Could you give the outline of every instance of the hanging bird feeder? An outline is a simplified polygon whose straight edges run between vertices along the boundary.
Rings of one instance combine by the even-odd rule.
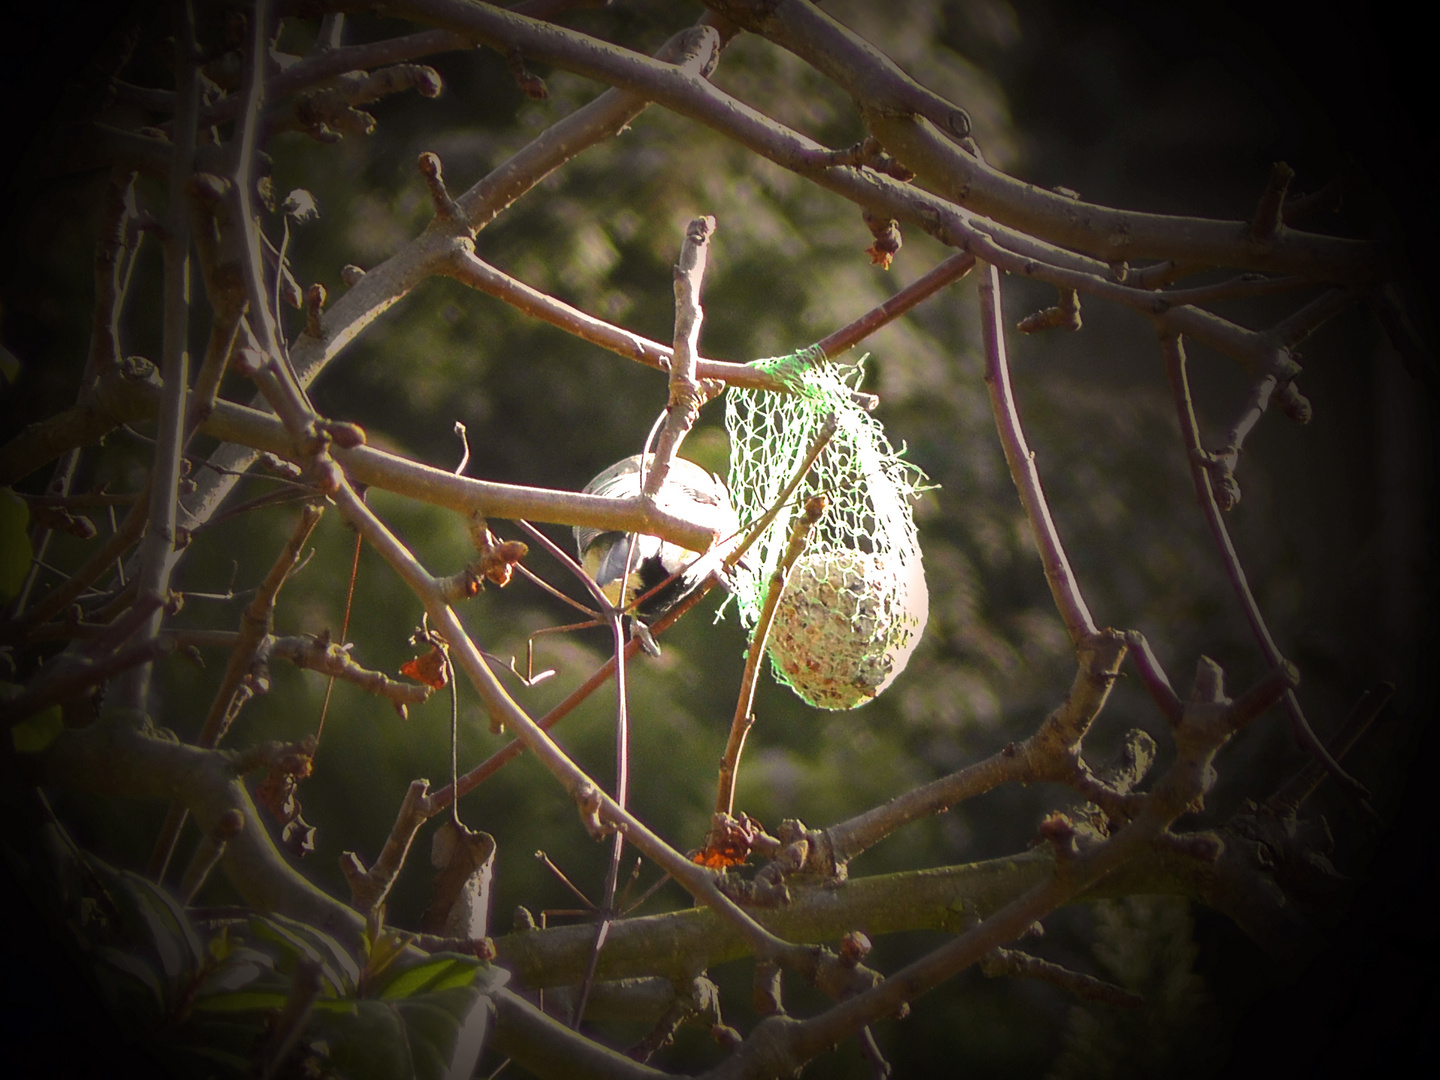
[[[829,502],[823,515],[810,533],[807,548],[790,572],[766,643],[774,676],[808,703],[829,710],[852,709],[876,697],[905,669],[928,619],[928,596],[911,504],[925,486],[925,475],[892,448],[879,421],[852,400],[864,374],[860,363],[841,369],[813,348],[791,356],[755,362],[783,380],[793,393],[784,394],[733,387],[727,392],[726,423],[731,445],[730,491],[741,520],[755,520],[771,507],[802,462],[821,427],[833,416],[837,429],[795,495],[756,542],[747,564],[736,570],[735,591],[742,624],[752,629],[764,604],[765,590],[786,546],[791,524],[808,497],[823,493]]]

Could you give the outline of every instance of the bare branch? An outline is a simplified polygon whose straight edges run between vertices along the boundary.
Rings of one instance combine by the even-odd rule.
[[[813,835],[807,869],[832,877],[849,861],[902,826],[946,810],[1005,783],[1027,783],[1045,779],[1070,783],[1074,776],[1078,742],[1103,707],[1125,654],[1125,638],[1110,631],[1087,640],[1078,651],[1080,664],[1066,700],[1049,714],[1038,732],[1020,746],[1011,746],[984,760],[902,794],[882,805]]]
[[[547,130],[455,200],[471,230],[478,230],[555,169],[593,145],[621,130],[650,103],[645,97],[616,90],[604,94]],[[290,354],[299,383],[306,387],[340,351],[373,321],[432,273],[445,273],[456,253],[456,237],[429,229],[379,266],[370,269],[326,311],[319,336],[302,337]],[[232,488],[236,479],[255,459],[248,449],[225,446],[213,458],[221,470],[202,476],[193,496],[186,501],[190,524],[207,519]],[[678,33],[656,55],[678,62],[682,71],[707,73],[713,65],[718,39],[714,31],[702,28]]]
[[[669,377],[669,398],[664,422],[657,437],[655,454],[645,479],[644,492],[650,499],[655,497],[668,477],[672,462],[684,438],[694,424],[707,395],[697,377],[698,343],[703,317],[700,295],[708,259],[709,241],[716,228],[715,218],[706,216],[693,219],[688,225],[674,272],[675,313],[673,346]]]
[[[1133,259],[1182,257],[1196,262],[1364,281],[1374,277],[1382,265],[1378,249],[1370,244],[1290,231],[1264,244],[1242,239],[1245,223],[1133,213],[1079,202],[1015,180],[983,164],[908,110],[890,115],[860,102],[868,126],[889,152],[942,192],[938,200],[872,171],[844,167],[814,168],[812,153],[826,149],[789,131],[704,81],[660,63],[561,28],[535,23],[493,7],[467,4],[460,0],[397,0],[391,12],[471,34],[503,52],[514,45],[531,57],[639,94],[717,130],[758,153],[880,213],[933,230],[941,223],[936,215],[961,206],[995,220],[995,227],[1026,233],[1063,248],[1086,253],[1107,265]],[[789,0],[779,3],[726,4],[725,15],[735,20],[746,6],[788,19],[793,15],[809,37],[789,33],[782,39],[769,22],[765,34],[818,66],[819,41],[832,42],[838,25],[811,5]],[[872,81],[873,55],[844,54],[843,86],[864,86]],[[810,162],[802,159],[801,150],[812,151]]]
[[[1294,170],[1284,162],[1275,162],[1265,190],[1262,195],[1250,225],[1250,236],[1257,241],[1268,241],[1284,228],[1283,209],[1290,182],[1294,179]]]
[[[580,338],[658,370],[667,371],[674,355],[671,347],[606,323],[549,296],[507,275],[475,256],[472,249],[459,248],[454,251],[445,273],[478,290],[501,299],[527,314],[555,325]],[[727,384],[782,390],[776,379],[750,366],[697,357],[696,374],[702,379],[724,380]]]
[[[721,763],[714,813],[729,816],[733,811],[734,787],[739,761],[746,737],[754,721],[752,710],[755,690],[771,626],[791,570],[804,551],[809,534],[824,513],[828,500],[823,495],[810,497],[803,512],[795,517],[786,548],[768,582],[764,601],[751,634],[741,686],[726,748]]]
[[[196,119],[199,102],[199,50],[195,36],[194,12],[188,2],[178,6],[174,51],[178,90],[177,141],[169,175],[169,193],[164,240],[164,315],[162,376],[166,386],[159,409],[154,461],[150,473],[149,519],[139,555],[138,596],[158,600],[143,632],[144,639],[155,639],[160,627],[171,573],[177,557],[178,487],[185,437],[185,408],[189,374],[188,335],[189,322],[190,208],[185,189],[193,164],[197,140]],[[145,706],[151,668],[147,663],[129,670],[112,691],[117,714],[128,711],[137,716]]]
[[[1182,704],[1162,666],[1144,636],[1138,631],[1130,631],[1125,635],[1131,658],[1140,674],[1148,692],[1164,717],[1172,724],[1176,724],[1181,720]]]
[[[382,672],[364,668],[353,660],[347,648],[325,638],[304,636],[267,637],[257,651],[257,659],[282,658],[298,666],[348,682],[367,692],[388,699],[403,717],[406,706],[424,703],[432,693],[430,686],[394,680]]]
[[[122,350],[119,334],[119,316],[124,303],[126,282],[121,257],[125,247],[127,229],[134,219],[134,173],[113,175],[108,189],[96,245],[94,277],[95,295],[90,346],[81,387],[88,387],[100,373],[120,361]]]
[[[987,363],[985,378],[1006,458],[1037,544],[1054,600],[1073,642],[1077,644],[1098,632],[1078,586],[1049,511],[1033,456],[1026,443],[1010,384],[1005,338],[1005,325],[1001,307],[999,270],[992,265],[986,268],[986,276],[979,289]]]
[[[448,641],[451,655],[479,693],[493,720],[516,733],[570,793],[583,810],[592,805],[600,820],[624,831],[625,837],[668,872],[695,897],[718,912],[739,929],[760,955],[785,960],[797,955],[797,949],[768,933],[717,888],[712,873],[690,862],[647,828],[642,822],[603,793],[507,694],[445,601],[437,583],[352,492],[344,482],[337,492],[337,501],[346,517],[360,531],[423,602],[432,626]]]
[[[145,639],[118,651],[101,650],[98,657],[71,654],[47,668],[45,675],[31,684],[25,692],[0,704],[0,721],[7,731],[13,725],[52,706],[74,699],[92,687],[147,666],[157,659],[172,653],[176,646],[172,639],[158,636]],[[142,608],[137,608],[145,617],[149,614]],[[113,647],[118,648],[123,640]]]
[[[496,1049],[539,1075],[568,1076],[579,1078],[604,1077],[620,1080],[660,1080],[669,1075],[590,1040],[553,1019],[517,994],[501,988],[491,995],[496,1014],[494,1040]]]
[[[195,741],[197,747],[209,749],[219,745],[242,707],[257,689],[251,677],[257,654],[273,623],[274,605],[280,589],[298,563],[302,549],[323,513],[323,507],[307,505],[292,533],[241,618],[239,634],[220,684]],[[188,816],[185,807],[173,800],[149,858],[149,875],[156,881],[162,880],[174,852],[175,844]]]
[[[48,619],[61,612],[107,571],[143,534],[149,514],[149,488],[135,501],[117,529],[67,579],[43,597],[22,617],[0,627],[0,641],[11,643],[21,641]]]
[[[367,871],[353,851],[341,856],[340,865],[351,891],[351,905],[367,917],[382,905],[399,874],[417,831],[438,809],[428,789],[428,780],[418,779],[411,782],[398,812],[396,820],[378,858]]]
[[[1177,336],[1164,336],[1161,341],[1197,496],[1229,578],[1264,658],[1272,670],[1281,668],[1285,661],[1272,636],[1251,590],[1213,492],[1209,472],[1201,462],[1203,451],[1186,372],[1186,358],[1182,341]],[[1370,793],[1337,763],[1310,728],[1293,690],[1286,690],[1283,699],[1296,738],[1348,792],[1367,799]]]
[[[885,302],[846,326],[831,333],[817,343],[817,348],[828,358],[833,360],[883,326],[897,318],[945,286],[966,277],[975,264],[975,257],[967,253],[959,253],[948,258]]]
[[[814,5],[797,0],[714,0],[713,5],[741,25],[796,53],[853,95],[869,130],[891,154],[952,202],[1009,226],[1111,263],[1147,258],[1174,258],[1178,250],[1193,261],[1258,269],[1283,269],[1351,275],[1362,265],[1372,273],[1379,269],[1378,254],[1356,243],[1332,247],[1324,238],[1274,235],[1264,242],[1241,240],[1246,224],[1120,211],[1074,199],[1007,177],[953,141],[967,134],[942,110],[950,103],[914,100],[913,82],[884,57]],[[1315,259],[1290,259],[1302,250],[1309,250]]]
[[[1143,998],[1123,988],[1088,975],[1068,969],[1058,964],[1015,950],[1000,947],[979,962],[980,970],[988,977],[1015,977],[1039,980],[1061,988],[1080,998],[1129,1009],[1141,1008],[1145,1003]]]
[[[914,114],[925,117],[952,139],[963,140],[971,134],[970,118],[964,110],[917,83],[874,46],[813,6],[781,2],[751,3],[744,0],[714,0],[710,5],[744,28],[785,46],[821,71],[867,107],[896,114]]]

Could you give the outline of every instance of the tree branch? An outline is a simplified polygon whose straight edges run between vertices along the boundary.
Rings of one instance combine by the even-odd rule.
[[[796,948],[768,933],[717,888],[714,874],[688,861],[600,789],[506,693],[449,607],[438,584],[355,495],[346,482],[341,484],[335,499],[348,520],[359,529],[423,603],[432,627],[446,639],[453,659],[479,693],[493,722],[516,733],[573,797],[593,829],[607,826],[623,830],[626,839],[656,862],[693,895],[735,925],[759,955],[785,962],[797,956]]]
[[[665,419],[657,438],[653,460],[645,477],[644,494],[653,499],[659,492],[669,474],[672,463],[683,440],[697,419],[707,395],[697,376],[698,344],[703,318],[700,296],[708,260],[709,242],[716,228],[716,220],[708,215],[694,219],[689,223],[674,270],[675,315],[672,353],[669,375],[669,395]]]
[[[379,316],[430,275],[445,272],[460,249],[473,253],[473,245],[458,247],[454,233],[428,229],[380,265],[368,271],[324,313],[320,337],[302,336],[289,355],[300,384],[307,387],[334,357]],[[546,176],[581,152],[624,129],[650,103],[644,96],[611,90],[547,130],[455,200],[469,230],[478,230]],[[224,447],[212,459],[220,468],[201,477],[193,495],[186,500],[187,524],[191,528],[211,515],[254,459],[253,453],[237,447]],[[673,36],[656,55],[677,60],[683,71],[707,74],[713,68],[718,40],[714,31],[701,28]]]
[[[1010,384],[1005,339],[1005,325],[1001,307],[999,270],[991,264],[979,289],[983,333],[987,362],[985,379],[1006,459],[1037,545],[1053,598],[1072,640],[1076,644],[1098,632],[1076,581],[1049,511],[1032,453],[1026,443]]]
[[[197,141],[196,118],[200,94],[199,55],[193,11],[188,0],[177,6],[174,58],[178,89],[177,140],[168,180],[169,194],[163,244],[164,255],[162,376],[167,386],[160,402],[154,459],[149,478],[148,522],[139,553],[138,599],[153,602],[153,611],[141,633],[144,641],[156,640],[162,622],[171,573],[177,558],[178,487],[185,437],[185,408],[189,374],[188,334],[191,225],[189,201],[184,191],[193,166]],[[148,662],[129,669],[116,683],[111,698],[118,715],[145,708],[151,669]]]
[[[1376,248],[1353,240],[1336,244],[1327,237],[1276,230],[1264,238],[1252,234],[1248,223],[1122,211],[1073,199],[1009,177],[955,143],[957,127],[938,107],[914,99],[916,85],[889,61],[816,6],[799,0],[710,0],[730,18],[801,57],[853,95],[868,128],[889,153],[918,175],[924,184],[956,204],[1021,231],[1112,264],[1145,258],[1176,259],[1261,270],[1286,270],[1352,280],[1358,275],[1376,276],[1382,265]]]
[[[1267,665],[1274,669],[1285,663],[1254,597],[1213,491],[1210,476],[1201,459],[1204,453],[1189,388],[1184,347],[1178,335],[1164,335],[1161,342],[1196,494],[1229,579]],[[1362,799],[1368,799],[1369,791],[1335,761],[1308,723],[1293,690],[1286,690],[1283,699],[1295,737],[1343,788]]]
[[[1247,223],[1141,214],[1082,203],[1014,180],[976,160],[922,120],[906,113],[884,115],[883,108],[862,107],[868,125],[887,150],[952,201],[1011,228],[1111,263],[1146,257],[1185,259],[1240,268],[1334,276],[1338,280],[1371,280],[1381,269],[1380,255],[1373,245],[1288,230],[1264,244],[1242,238]],[[642,95],[715,129],[787,168],[811,175],[794,156],[795,144],[779,125],[707,83],[649,59],[569,30],[534,22],[496,8],[451,0],[396,0],[391,13],[470,34],[503,51],[516,46],[528,56]],[[763,5],[806,20],[806,32],[828,41],[836,24],[811,6],[789,0],[777,5]],[[871,197],[855,199],[880,211],[884,197],[903,186],[866,169],[863,181]],[[860,188],[838,174],[862,175],[860,171],[837,166],[810,178],[859,196]],[[869,84],[873,72],[847,56],[846,86]],[[815,64],[814,47],[796,37],[780,42]],[[737,18],[741,4],[725,5],[726,17]],[[806,150],[824,149],[805,139]]]

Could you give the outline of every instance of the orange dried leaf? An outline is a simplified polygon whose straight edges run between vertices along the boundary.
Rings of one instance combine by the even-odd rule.
[[[691,861],[706,868],[722,870],[745,863],[749,855],[749,849],[742,845],[723,844],[716,846],[708,846],[692,854]]]
[[[440,689],[448,685],[448,667],[443,650],[436,646],[428,653],[405,662],[400,669],[402,674],[433,689]]]

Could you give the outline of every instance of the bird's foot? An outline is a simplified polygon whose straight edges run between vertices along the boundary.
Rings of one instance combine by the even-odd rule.
[[[661,657],[661,650],[646,624],[633,615],[627,618],[631,636],[638,638],[643,648],[651,657]]]

